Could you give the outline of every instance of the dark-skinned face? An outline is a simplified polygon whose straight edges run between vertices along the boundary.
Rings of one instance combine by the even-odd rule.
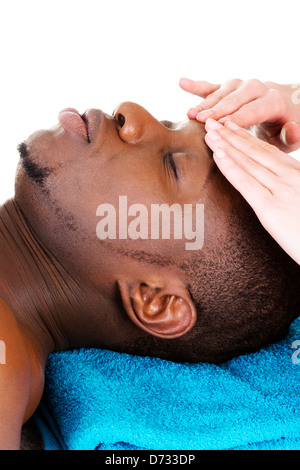
[[[113,117],[95,109],[89,110],[81,117],[71,108],[59,114],[60,125],[48,131],[40,131],[32,135],[27,141],[32,155],[37,164],[55,170],[56,197],[62,201],[67,197],[64,207],[72,206],[72,195],[79,189],[86,210],[90,203],[94,206],[104,201],[113,202],[118,195],[124,194],[134,202],[166,202],[193,203],[198,200],[212,164],[208,164],[209,154],[203,141],[204,132],[203,127],[194,121],[186,121],[177,125],[166,121],[159,122],[141,106],[133,103],[122,103],[114,112]],[[76,207],[79,202],[76,196]]]
[[[126,102],[118,106],[112,116],[95,109],[88,110],[82,117],[72,107],[59,113],[60,124],[49,130],[39,131],[30,136],[26,141],[31,159],[46,172],[47,177],[39,189],[48,197],[43,204],[46,212],[42,217],[48,220],[52,218],[68,220],[70,227],[79,227],[94,238],[97,223],[96,210],[99,205],[106,203],[118,208],[119,196],[126,196],[128,205],[143,204],[149,208],[151,204],[185,204],[208,203],[205,199],[205,189],[211,181],[214,167],[209,151],[204,142],[204,130],[202,125],[197,122],[187,120],[181,123],[160,122],[142,107],[134,103]],[[174,248],[184,254],[185,240],[172,240],[164,241],[164,253],[174,252]],[[214,193],[214,206],[218,204],[221,218],[229,212],[223,195],[218,188]],[[161,243],[150,240],[138,240],[139,248],[161,252]],[[120,240],[112,241],[112,248],[124,244]],[[210,208],[206,207],[206,217],[210,217]],[[48,214],[47,204],[53,208]],[[126,240],[126,247],[130,245],[131,240]],[[206,230],[210,228],[212,224],[208,224]],[[218,225],[218,218],[213,213]]]

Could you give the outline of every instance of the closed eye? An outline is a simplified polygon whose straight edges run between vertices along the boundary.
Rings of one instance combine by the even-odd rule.
[[[174,123],[170,121],[166,120],[162,120],[164,121],[160,121],[162,125],[163,125],[167,128],[169,129],[173,129],[174,125]]]
[[[173,156],[171,152],[167,152],[164,157],[165,162],[167,162],[169,168],[170,168],[174,175],[177,180],[178,178],[178,174],[176,165],[174,161]]]

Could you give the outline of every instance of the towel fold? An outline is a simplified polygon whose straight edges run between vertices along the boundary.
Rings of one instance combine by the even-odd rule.
[[[47,363],[45,391],[41,406],[37,413],[39,426],[46,442],[52,442],[47,433],[55,432],[55,443],[59,442],[60,448],[74,450],[78,449],[119,450],[129,449],[178,450],[277,449],[300,449],[300,365],[297,360],[297,352],[292,346],[295,340],[300,340],[300,317],[292,324],[289,335],[284,341],[267,347],[256,353],[244,355],[220,365],[178,363],[147,357],[135,356],[97,349],[82,349],[51,354]]]

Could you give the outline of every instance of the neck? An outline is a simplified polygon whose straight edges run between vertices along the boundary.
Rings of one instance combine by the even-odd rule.
[[[101,338],[105,337],[101,328],[102,324],[100,313],[107,311],[107,305],[97,290],[91,286],[87,286],[75,279],[46,247],[39,242],[30,228],[17,203],[13,200],[9,200],[0,210],[0,297],[10,308],[14,314],[20,326],[38,341],[43,354],[46,358],[52,351],[80,347],[101,346]]]

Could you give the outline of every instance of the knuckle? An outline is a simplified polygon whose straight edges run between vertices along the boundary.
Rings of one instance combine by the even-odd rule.
[[[232,105],[233,106],[238,106],[238,105],[240,106],[241,99],[239,95],[235,93],[233,93],[229,95],[226,101],[229,103],[229,101]]]
[[[246,83],[248,86],[254,89],[261,89],[262,87],[266,88],[265,87],[261,81],[255,78],[253,78],[248,80],[247,79]]]
[[[269,144],[266,142],[265,141],[262,145],[262,150],[267,153],[272,153],[274,152],[274,148]]]
[[[281,110],[286,107],[286,102],[284,97],[280,91],[276,89],[269,89],[268,94],[269,94],[269,98],[272,100],[276,107],[276,110],[280,111]]]
[[[222,99],[222,95],[221,94],[217,92],[214,92],[210,94],[201,105],[204,105],[209,108],[214,106]]]
[[[235,79],[230,80],[225,82],[224,85],[224,87],[229,85],[235,87],[239,87],[242,83],[243,81],[240,79],[235,78]]]
[[[250,155],[254,155],[258,152],[265,152],[266,150],[266,148],[265,148],[263,143],[260,148],[257,143],[251,142],[249,142],[248,147],[248,151]]]
[[[227,174],[228,178],[232,183],[239,191],[243,191],[243,193],[247,192],[249,189],[249,177],[247,177],[246,173],[243,171],[237,166],[232,165],[228,168],[228,172]]]
[[[276,99],[281,97],[282,95],[280,91],[275,88],[270,88],[268,91],[268,93],[272,96],[274,97],[272,98],[276,98]]]
[[[235,181],[239,177],[240,173],[238,167],[231,161],[229,164],[228,162],[225,171],[226,171],[226,175],[231,182]]]
[[[264,139],[260,139],[260,141],[261,149],[265,152],[271,153],[273,154],[278,152],[278,148],[275,146],[271,144],[265,140]]]
[[[215,91],[209,94],[208,98],[206,99],[210,98],[215,99],[213,98],[218,98],[220,95],[220,91],[218,90]]]

